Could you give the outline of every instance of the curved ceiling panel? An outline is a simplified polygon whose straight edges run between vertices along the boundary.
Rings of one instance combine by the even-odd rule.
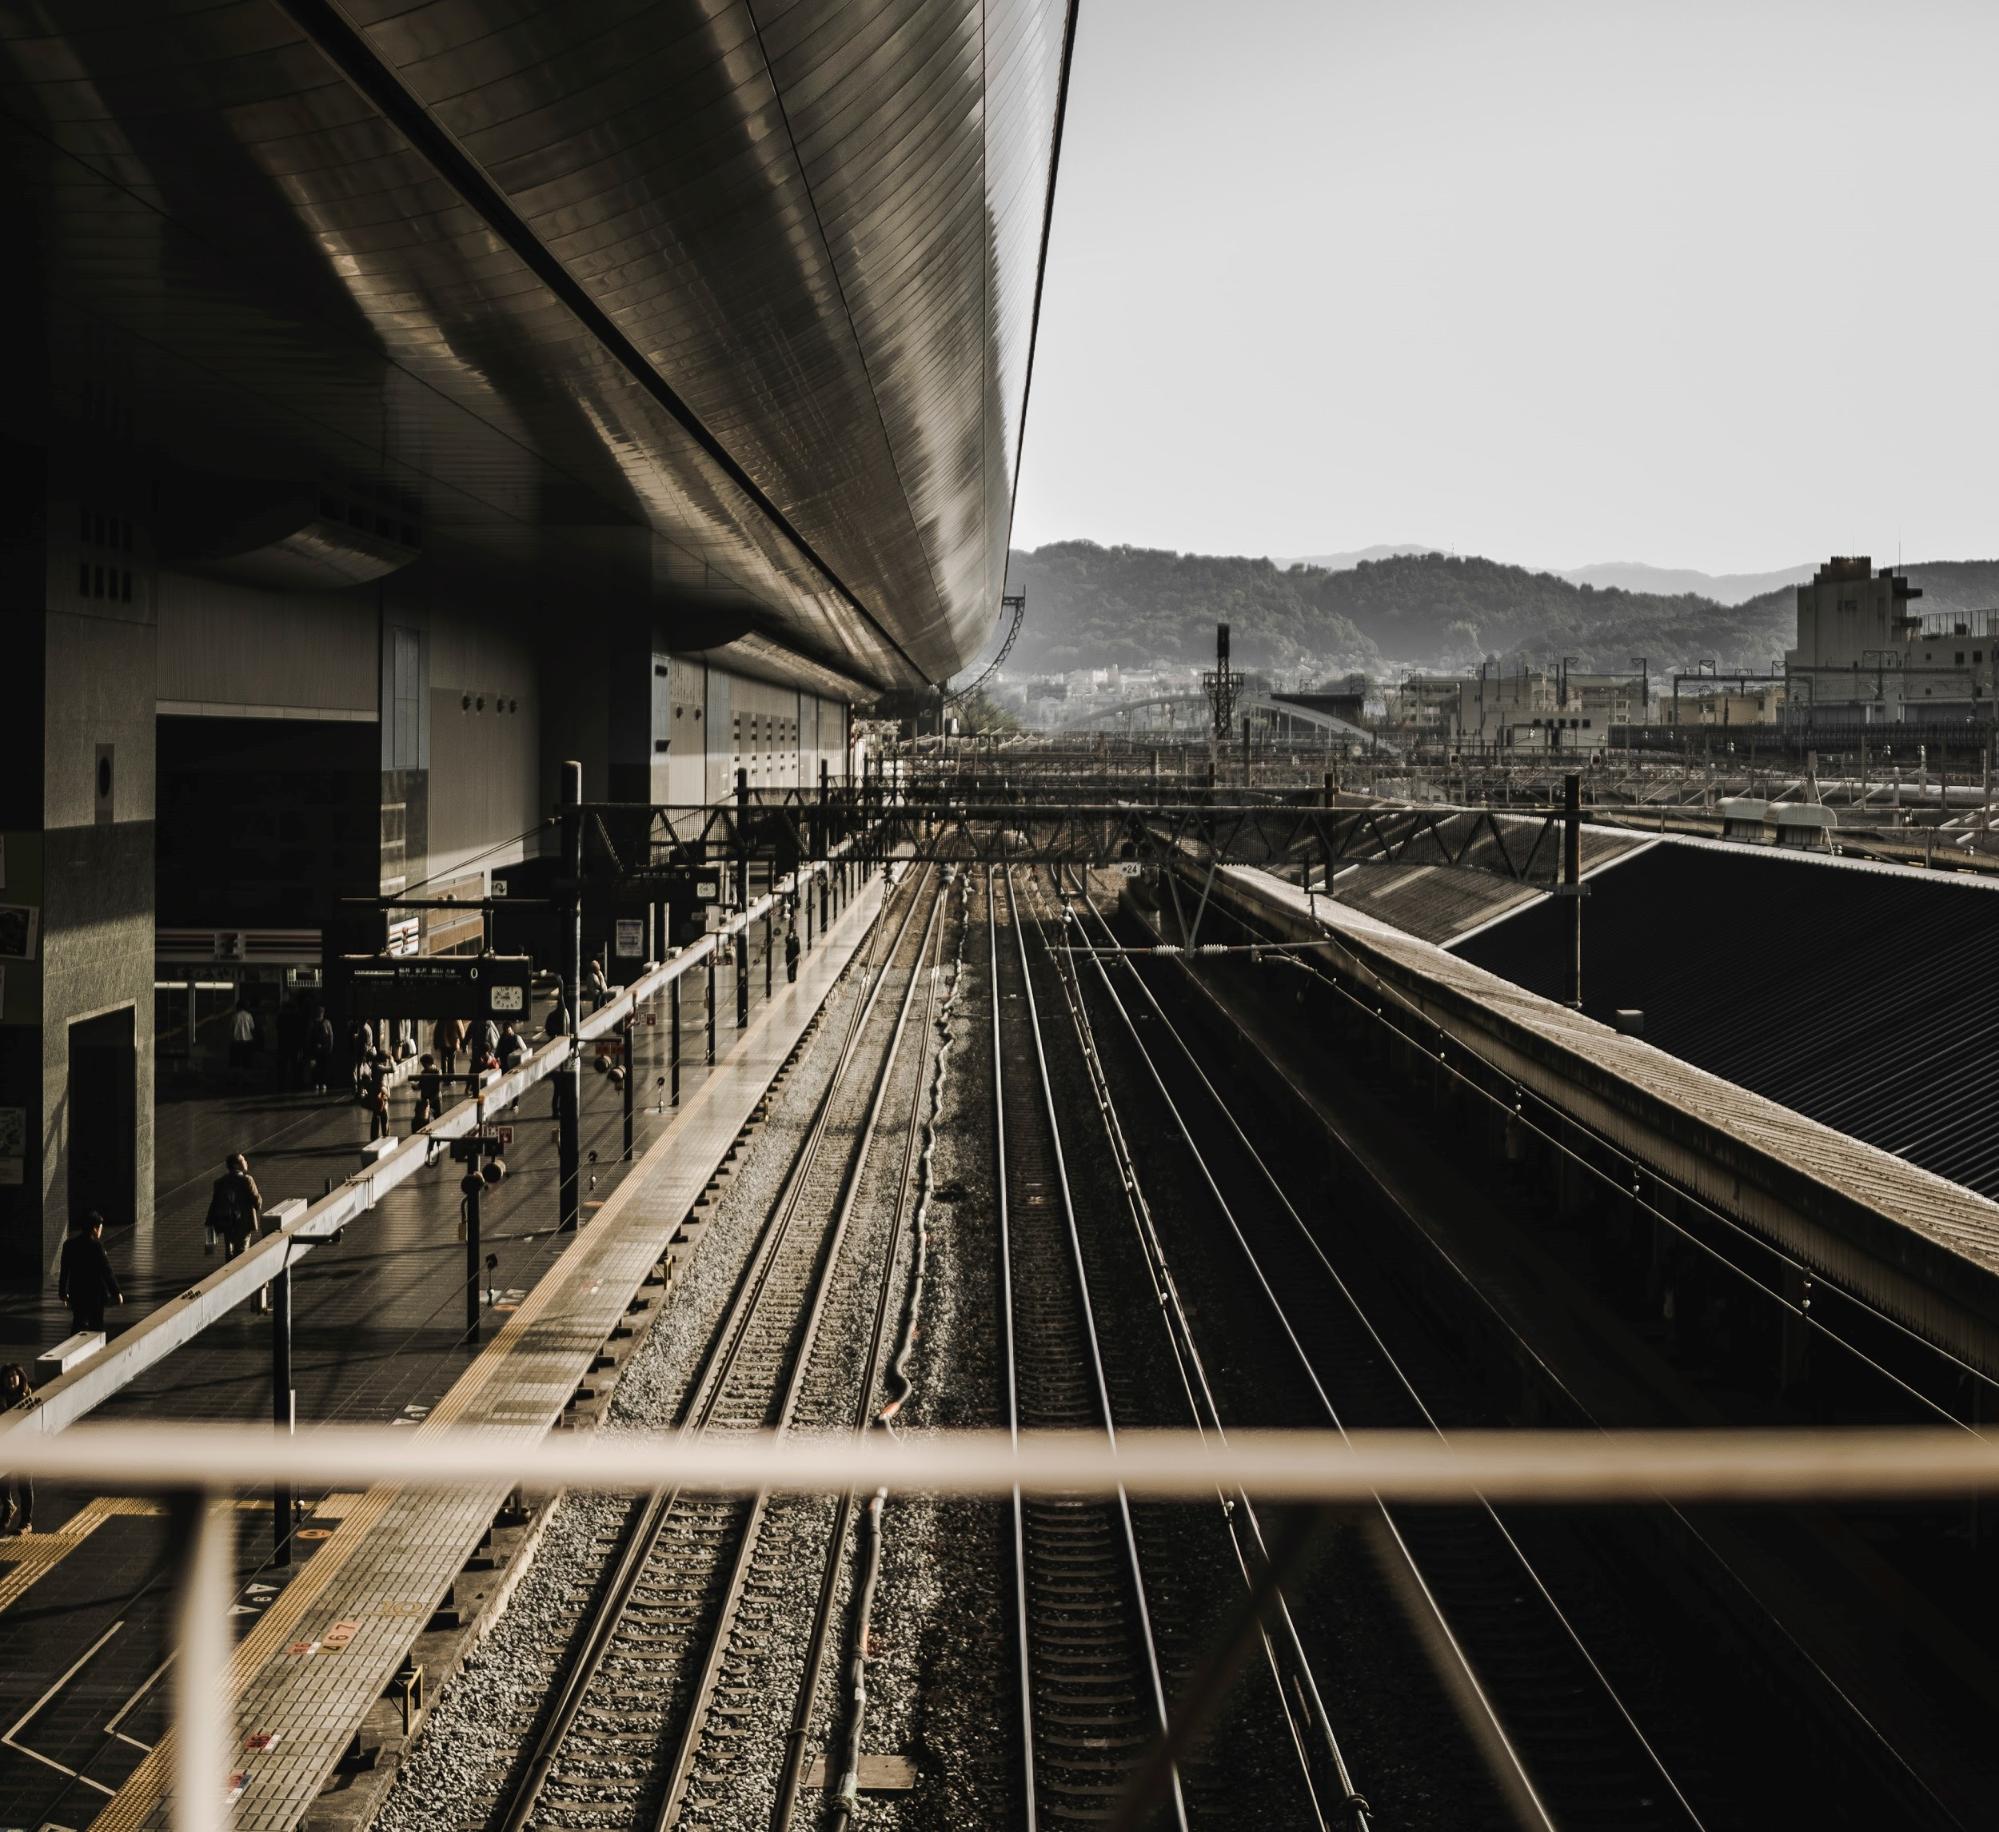
[[[215,463],[218,443],[299,474],[348,475],[405,496],[438,525],[636,523],[652,528],[669,597],[741,610],[772,638],[841,672],[882,683],[948,675],[976,649],[994,618],[1004,566],[1065,67],[1069,0],[751,0],[243,0],[218,5],[76,0],[55,34],[4,39],[8,158],[55,303],[101,315],[162,353],[156,423],[185,428],[187,462]]]

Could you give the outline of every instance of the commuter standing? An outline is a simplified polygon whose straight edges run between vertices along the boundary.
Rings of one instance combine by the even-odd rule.
[[[592,1002],[593,1010],[600,1010],[610,1000],[611,992],[600,960],[593,958],[589,963],[586,978],[586,987]]]
[[[253,1066],[257,1031],[255,1015],[246,1001],[239,999],[232,1017],[229,1050],[229,1071],[232,1080],[248,1080]]]
[[[34,1493],[32,1479],[24,1474],[10,1474],[0,1478],[0,1537],[31,1534]],[[32,1388],[25,1369],[17,1362],[0,1369],[0,1411],[27,1410],[35,1403]]]
[[[503,1028],[499,1040],[497,1053],[498,1065],[503,1072],[510,1072],[519,1066],[526,1052],[526,1044],[510,1020]]]
[[[70,1309],[76,1333],[103,1332],[105,1305],[122,1305],[123,1297],[102,1241],[104,1221],[100,1212],[92,1211],[74,1221],[61,1255],[59,1297]]]
[[[350,1028],[349,1041],[352,1060],[353,1094],[356,1101],[365,1101],[369,1096],[369,1079],[372,1071],[374,1050],[374,1035],[372,1027],[365,1019],[356,1018]]]
[[[796,983],[800,954],[800,942],[795,926],[788,926],[784,942],[784,952],[787,982]]]
[[[456,1016],[438,1020],[433,1033],[433,1046],[443,1078],[448,1081],[455,1077],[457,1070],[457,1060],[467,1041],[465,1024]]]
[[[318,1093],[325,1093],[329,1084],[335,1041],[333,1027],[323,1007],[315,1007],[312,1018],[307,1028],[305,1048],[308,1084]]]

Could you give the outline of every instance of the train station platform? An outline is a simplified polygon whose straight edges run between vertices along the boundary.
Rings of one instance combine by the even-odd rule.
[[[1214,875],[1213,901],[1277,936],[1325,942],[1337,964],[1401,1008],[1437,1044],[1454,1037],[1497,1073],[1648,1170],[1987,1376],[1999,1377],[1999,1203],[1522,987],[1427,941],[1252,867],[1224,867]]]
[[[466,1249],[459,1236],[461,1167],[445,1158],[408,1176],[294,1267],[292,1379],[301,1430],[322,1419],[392,1421],[419,1432],[452,1427],[533,1439],[555,1424],[864,938],[880,902],[879,880],[865,881],[803,956],[795,986],[752,951],[749,1024],[738,1031],[728,949],[716,951],[716,1062],[706,1066],[707,972],[687,972],[680,1002],[679,1103],[671,1102],[667,998],[651,998],[633,1025],[633,1150],[623,1156],[624,1099],[608,1074],[584,1073],[582,1226],[558,1233],[552,1089],[530,1086],[497,1121],[513,1128],[505,1179],[483,1199],[483,1246],[500,1258],[483,1298],[484,1345],[465,1339]],[[239,1702],[236,1826],[290,1828],[310,1809],[363,1720],[486,1536],[505,1493],[408,1496],[386,1490],[303,1498],[306,1516],[285,1561],[275,1560],[269,1498],[241,1498],[233,1685]],[[12,1657],[0,1681],[0,1825],[133,1827],[164,1823],[172,1737],[165,1727],[166,1609],[171,1570],[163,1510],[113,1495],[41,1495],[32,1536],[0,1541],[0,1616]],[[177,1304],[190,1279],[217,1275],[201,1244],[208,1183],[232,1142],[250,1151],[268,1202],[311,1195],[355,1167],[367,1126],[358,1106],[247,1095],[168,1119],[180,1183],[164,1186],[152,1241],[112,1243],[130,1312]],[[271,1323],[244,1303],[94,1407],[100,1415],[214,1419],[269,1418],[273,1395]],[[19,1302],[6,1315],[14,1341],[43,1341],[61,1322]]]

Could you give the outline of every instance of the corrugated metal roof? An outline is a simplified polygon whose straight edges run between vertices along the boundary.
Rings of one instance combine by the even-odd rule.
[[[1748,847],[1667,839],[1596,877],[1583,909],[1584,1011],[1607,1022],[1619,1008],[1643,1010],[1646,1041],[1717,1075],[1988,1196],[1999,1197],[1999,899],[1982,881]],[[1541,899],[1456,944],[1460,955],[1550,999],[1565,997],[1569,941],[1566,912]]]

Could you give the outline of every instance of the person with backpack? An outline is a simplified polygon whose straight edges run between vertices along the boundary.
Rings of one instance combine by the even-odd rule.
[[[240,1152],[231,1155],[225,1162],[224,1173],[213,1182],[208,1214],[210,1230],[221,1239],[226,1248],[226,1257],[233,1259],[241,1254],[258,1231],[262,1206],[261,1193],[249,1169],[246,1156]]]

